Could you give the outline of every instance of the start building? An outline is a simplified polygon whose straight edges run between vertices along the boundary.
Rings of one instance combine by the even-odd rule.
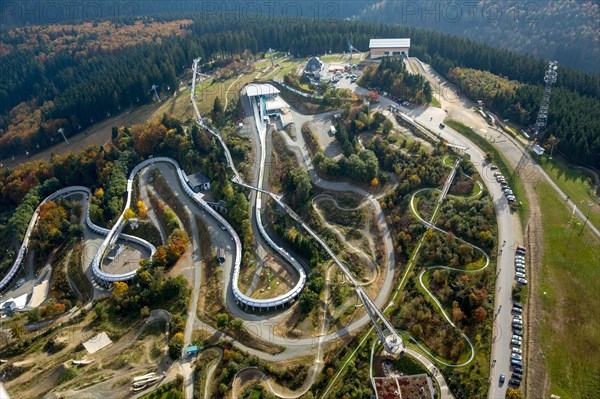
[[[373,59],[380,58],[386,56],[400,56],[409,57],[410,38],[398,38],[396,39],[371,39],[369,44],[370,52],[370,58]]]
[[[288,124],[285,116],[289,115],[289,106],[283,99],[279,97],[279,90],[275,87],[269,84],[256,84],[254,83],[247,86],[246,93],[250,99],[251,105],[253,102],[257,106],[260,118],[260,121],[268,120],[270,117],[281,118],[284,127]]]

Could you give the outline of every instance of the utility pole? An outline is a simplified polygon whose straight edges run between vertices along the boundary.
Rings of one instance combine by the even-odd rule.
[[[69,142],[64,134],[64,130],[63,128],[59,128],[58,131],[62,136],[66,143],[67,142],[69,145]]]
[[[270,59],[271,61],[272,67],[274,67],[273,51],[275,51],[271,48],[270,47],[268,51],[270,55]]]
[[[153,90],[156,96],[158,101],[160,101],[160,97],[157,91],[158,86],[155,84],[153,84],[151,88],[151,90]]]
[[[586,217],[586,219],[579,233],[579,235],[582,235],[584,229],[587,224],[588,220],[589,220],[590,212],[592,205],[590,202],[588,205],[588,211]]]

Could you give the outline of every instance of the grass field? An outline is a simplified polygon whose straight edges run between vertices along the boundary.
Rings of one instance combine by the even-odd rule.
[[[542,298],[543,312],[542,316],[541,343],[551,381],[551,392],[565,398],[600,398],[600,359],[597,355],[600,350],[600,299],[599,293],[600,269],[600,241],[586,228],[580,237],[581,225],[567,226],[571,214],[563,205],[561,200],[548,183],[543,182],[537,185],[537,191],[546,208],[553,211],[542,213],[542,224],[544,232],[544,250],[541,274],[542,284],[539,293],[534,293]]]
[[[434,96],[433,95],[430,104],[430,105],[434,107],[441,108],[441,104],[438,99]]]
[[[594,204],[591,208],[590,217],[590,221],[595,227],[600,227],[600,206],[596,195],[600,194],[600,188],[594,186],[594,181],[589,173],[581,169],[575,168],[567,163],[555,157],[551,160],[546,156],[542,156],[537,159],[539,163],[557,185],[565,192],[584,214],[587,214],[587,204]]]

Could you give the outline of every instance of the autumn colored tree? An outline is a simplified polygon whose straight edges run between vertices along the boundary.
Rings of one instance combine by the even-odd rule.
[[[130,208],[126,209],[123,216],[126,221],[128,221],[136,216],[134,211]]]
[[[129,285],[125,282],[118,281],[113,283],[113,295],[117,301],[118,302],[122,302],[126,296],[129,290]]]
[[[144,218],[147,217],[147,208],[143,201],[142,200],[138,200],[136,205],[138,210],[138,215],[140,218]]]
[[[376,188],[379,184],[379,180],[375,177],[371,180],[371,187],[372,187]]]
[[[477,322],[483,322],[487,317],[487,312],[480,306],[473,310],[473,320]]]
[[[464,313],[461,309],[459,304],[457,301],[453,301],[452,308],[452,318],[455,322],[459,322],[463,320],[466,317]]]
[[[184,337],[183,333],[179,332],[170,339],[168,346],[168,351],[169,355],[173,360],[178,359],[181,355],[182,350],[184,345]]]

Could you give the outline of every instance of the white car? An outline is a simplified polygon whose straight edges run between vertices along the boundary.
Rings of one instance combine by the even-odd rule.
[[[511,354],[511,359],[519,361],[522,361],[522,356],[517,354]]]
[[[512,340],[516,340],[520,342],[522,341],[522,337],[515,334],[512,335]]]
[[[513,306],[512,311],[517,314],[522,314],[522,309],[514,307]]]
[[[519,278],[518,277],[517,282],[522,285],[527,285],[528,283],[529,282],[525,279],[523,278]]]
[[[521,279],[525,278],[525,274],[523,273],[516,272],[515,275],[515,276],[517,279]]]
[[[525,269],[521,267],[517,267],[516,269],[516,273],[525,274],[526,272],[526,270]]]
[[[522,342],[521,340],[512,339],[511,342],[511,344],[517,346],[521,346]]]
[[[521,355],[522,354],[522,350],[518,348],[512,348],[512,353]]]
[[[515,260],[525,260],[525,257],[522,255],[515,255]]]

